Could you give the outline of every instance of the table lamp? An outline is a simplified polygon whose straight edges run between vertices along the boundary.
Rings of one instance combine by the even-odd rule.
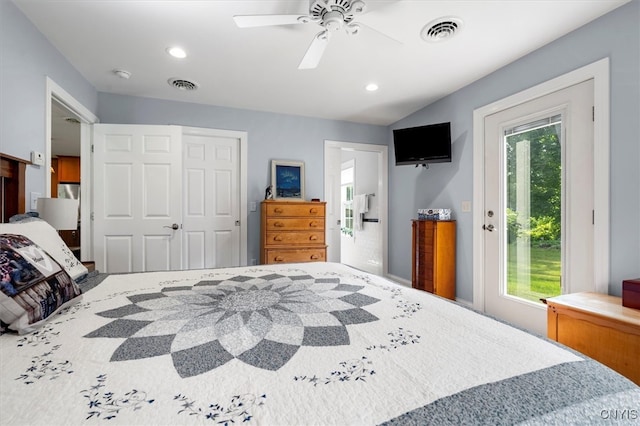
[[[57,230],[76,230],[78,225],[78,211],[79,203],[77,199],[61,198],[39,198],[37,202],[37,209],[40,218],[44,220]]]

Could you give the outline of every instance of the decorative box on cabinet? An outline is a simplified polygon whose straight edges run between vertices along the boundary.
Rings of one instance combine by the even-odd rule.
[[[326,261],[325,226],[325,202],[304,202],[296,201],[264,200],[261,205],[261,232],[260,263],[265,264]]]
[[[597,293],[585,292],[561,295],[547,299],[547,334],[549,338],[574,349],[604,364],[640,385],[640,310],[624,307],[620,297]]]
[[[447,221],[423,220],[412,220],[412,287],[430,292],[449,299],[455,300],[456,270],[456,222],[452,220]]]

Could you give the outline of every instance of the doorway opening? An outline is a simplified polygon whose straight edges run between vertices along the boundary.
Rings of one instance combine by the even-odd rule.
[[[388,146],[334,141],[325,141],[325,160],[324,164],[325,182],[325,199],[327,203],[327,222],[326,236],[328,261],[343,263],[377,275],[384,275],[388,273],[387,259],[388,165]]]
[[[92,246],[92,225],[90,220],[91,206],[91,133],[90,126],[98,121],[97,117],[54,81],[46,77],[46,102],[45,174],[45,197],[54,197],[58,195],[58,183],[65,183],[77,184],[77,192],[83,195],[80,199],[79,228],[75,236],[71,235],[74,240],[71,245],[77,248],[75,252],[82,261],[88,261],[93,259]],[[79,166],[79,172],[78,182],[72,182],[68,179],[76,180],[76,178],[63,177],[61,182],[59,176],[53,176],[52,170],[59,174],[57,162],[59,157],[65,157],[78,158]]]

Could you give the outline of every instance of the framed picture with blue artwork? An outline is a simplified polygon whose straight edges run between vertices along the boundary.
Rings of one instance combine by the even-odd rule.
[[[304,162],[296,161],[272,160],[271,169],[271,182],[273,194],[273,198],[278,199],[305,200],[305,177]]]

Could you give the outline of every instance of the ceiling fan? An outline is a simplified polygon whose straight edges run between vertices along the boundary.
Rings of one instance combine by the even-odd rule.
[[[316,68],[330,39],[332,33],[344,29],[347,34],[354,35],[358,34],[361,24],[354,22],[355,17],[365,12],[366,4],[360,0],[310,0],[309,15],[244,15],[234,16],[234,20],[239,28],[267,26],[315,23],[324,28],[314,38],[297,69],[311,69]]]

